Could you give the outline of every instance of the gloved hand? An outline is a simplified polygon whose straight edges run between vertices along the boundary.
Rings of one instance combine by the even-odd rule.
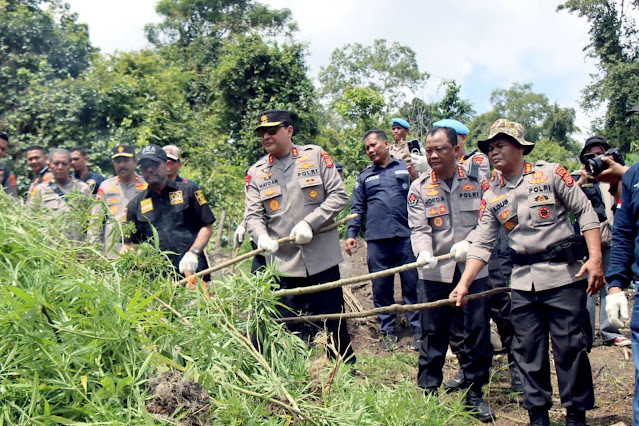
[[[292,228],[290,235],[290,237],[295,237],[295,244],[304,244],[308,243],[312,240],[313,236],[313,232],[311,227],[306,221],[302,220]]]
[[[194,274],[197,270],[199,261],[198,256],[194,253],[188,250],[183,256],[179,263],[178,268],[180,273],[185,273],[185,271],[190,274]]]
[[[430,252],[426,251],[421,251],[418,256],[417,261],[424,264],[425,265],[421,266],[424,270],[429,270],[434,269],[437,265],[438,261]]]
[[[619,320],[620,314],[622,318],[627,320],[629,316],[628,309],[628,302],[625,295],[623,291],[615,293],[606,295],[606,309],[605,309],[611,324],[618,328],[623,328],[624,324]]]
[[[246,231],[245,227],[239,224],[235,230],[233,238],[234,244],[236,246],[241,245],[244,239],[244,238]]]
[[[427,160],[425,153],[424,148],[420,148],[423,155],[419,155],[415,153],[411,153],[410,156],[412,161],[413,169],[419,173],[427,171],[430,167]]]
[[[272,254],[278,251],[279,245],[277,241],[271,238],[267,234],[259,235],[258,242],[258,247],[264,249],[268,254]]]
[[[452,253],[454,250],[455,254],[454,258],[456,263],[461,263],[466,261],[467,255],[470,245],[469,241],[463,240],[459,242],[452,245],[450,252]]]

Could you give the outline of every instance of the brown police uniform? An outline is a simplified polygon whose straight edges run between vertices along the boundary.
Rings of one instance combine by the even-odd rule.
[[[16,178],[13,172],[7,167],[5,163],[0,162],[0,184],[4,188],[4,192],[14,197],[17,197],[17,185]]]
[[[289,236],[293,227],[303,219],[316,231],[328,224],[348,203],[348,197],[341,179],[328,153],[317,145],[293,146],[288,156],[279,159],[270,154],[257,161],[249,170],[246,178],[245,219],[247,231],[253,240],[257,242],[261,235],[266,234],[275,239]],[[295,288],[333,281],[340,278],[338,265],[342,260],[341,250],[337,229],[326,233],[316,234],[310,242],[304,245],[282,244],[274,256],[266,255],[267,261],[276,261],[281,272],[289,276],[280,278],[281,288]],[[286,307],[280,308],[280,314],[285,317],[294,315],[298,312],[317,314],[341,312],[344,304],[342,289],[337,288],[315,294],[285,297],[281,301]],[[326,321],[326,327],[336,340],[340,353],[355,362],[345,321]],[[311,325],[289,324],[289,329],[300,333],[303,339],[314,334],[317,328],[309,328]]]
[[[348,197],[342,181],[326,151],[315,145],[293,146],[290,155],[280,160],[269,154],[259,160],[249,169],[246,180],[245,218],[247,231],[254,241],[258,241],[259,235],[266,234],[275,239],[286,237],[297,223],[304,219],[315,232],[331,221],[348,203]],[[274,256],[266,256],[268,261],[275,260],[278,264],[280,271],[294,277],[304,277],[316,274],[339,264],[342,260],[341,250],[337,230],[315,235],[310,243],[302,245],[283,244]]]
[[[512,293],[511,319],[515,334],[512,344],[512,351],[524,379],[524,408],[550,408],[552,391],[549,378],[548,332],[551,336],[562,404],[567,408],[586,411],[594,406],[594,398],[591,371],[587,355],[586,327],[590,327],[586,309],[586,279],[574,277],[582,265],[581,260],[571,259],[574,247],[556,244],[567,241],[575,235],[568,214],[573,213],[578,220],[582,232],[599,227],[598,217],[589,201],[563,166],[538,160],[535,164],[525,162],[523,175],[510,183],[498,171],[494,176],[490,187],[482,199],[482,215],[467,257],[488,262],[499,229],[504,228],[510,249],[514,250],[511,281]]]
[[[53,178],[53,174],[49,171],[48,166],[45,166],[34,178],[31,183],[28,189],[27,194],[27,202],[35,193],[35,189],[37,185],[44,182],[48,182]]]
[[[448,254],[453,244],[465,240],[472,241],[475,227],[477,226],[482,196],[489,183],[483,176],[472,178],[460,164],[457,169],[450,186],[432,170],[428,173],[424,173],[412,183],[408,197],[408,219],[412,232],[411,239],[416,256],[422,251],[430,251],[434,256]],[[442,372],[452,327],[463,331],[461,336],[465,344],[458,357],[467,381],[471,382],[476,392],[481,392],[481,386],[487,382],[492,358],[489,327],[489,303],[485,298],[472,301],[462,309],[445,307],[421,311],[422,341],[419,360],[418,385],[426,389],[438,388],[443,378]],[[436,268],[426,271],[419,267],[418,298],[420,303],[429,302],[446,298],[457,284],[465,265],[451,259],[438,262]],[[487,289],[487,269],[483,268],[470,291],[477,292]]]
[[[459,163],[463,166],[466,171],[474,176],[476,174],[473,171],[476,167],[477,171],[477,176],[481,176],[488,177],[491,175],[490,168],[490,164],[487,156],[483,153],[476,151],[472,151],[474,152],[465,154],[460,158]]]
[[[400,160],[404,160],[411,155],[408,149],[408,146],[405,140],[400,140],[390,145],[390,149],[389,151],[391,155]]]
[[[90,187],[83,181],[71,178],[63,185],[57,182],[53,179],[39,184],[32,190],[32,196],[27,200],[27,205],[33,207],[44,207],[51,210],[56,214],[71,212],[77,205],[70,203],[65,196],[73,192],[90,197],[92,196]],[[81,233],[75,221],[71,221],[65,225],[66,228],[65,233],[69,239],[80,240]]]
[[[136,195],[146,189],[148,185],[144,181],[137,173],[130,184],[124,184],[117,175],[106,180],[100,184],[97,193],[97,201],[103,201],[104,203],[97,203],[94,208],[92,214],[97,217],[106,209],[106,221],[103,226],[102,222],[94,224],[94,238],[99,244],[103,245],[108,257],[116,257],[122,246],[122,239],[119,234],[119,229],[117,222],[121,223],[126,222],[127,205]]]

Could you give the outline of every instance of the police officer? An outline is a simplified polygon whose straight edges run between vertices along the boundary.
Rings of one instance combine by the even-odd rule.
[[[27,201],[35,194],[34,190],[37,185],[41,183],[50,181],[53,177],[53,174],[49,171],[48,162],[48,158],[44,149],[39,146],[31,146],[27,148],[26,155],[26,159],[29,166],[33,170],[34,175],[27,192]]]
[[[115,175],[101,183],[97,192],[97,200],[105,202],[96,204],[93,211],[94,217],[98,218],[98,222],[92,226],[91,230],[99,244],[103,245],[107,257],[117,257],[123,243],[118,224],[126,221],[127,205],[137,194],[146,189],[148,185],[135,171],[136,164],[135,151],[133,147],[128,145],[118,145],[113,148],[111,157]],[[103,212],[107,213],[106,218],[101,217]]]
[[[364,136],[365,151],[374,164],[360,173],[355,183],[351,200],[351,213],[357,213],[358,217],[349,222],[346,239],[344,245],[346,253],[350,255],[357,249],[357,235],[366,216],[366,239],[368,246],[368,266],[371,273],[410,263],[415,261],[411,246],[406,203],[410,181],[405,161],[394,158],[390,153],[390,149],[386,134],[381,130],[370,130]],[[394,304],[394,275],[372,280],[374,307],[384,307]],[[391,350],[396,347],[397,337],[395,330],[396,314],[379,314],[378,318],[383,338],[384,350]],[[418,277],[415,269],[400,273],[402,288],[402,297],[404,304],[413,304],[417,302],[416,285]],[[412,326],[413,338],[413,347],[418,350],[421,343],[421,329],[418,312],[410,312],[405,315]]]
[[[406,141],[410,129],[410,125],[404,118],[392,118],[391,122],[392,136],[394,143],[390,147],[390,154],[394,157],[400,160],[405,160],[410,155]]]
[[[55,149],[50,152],[50,160],[52,174],[52,178],[35,186],[32,191],[32,195],[27,202],[27,205],[34,207],[44,207],[51,210],[56,214],[60,214],[64,212],[69,212],[78,207],[78,200],[70,201],[67,196],[73,192],[90,197],[91,191],[88,185],[80,180],[70,177],[71,160],[69,151],[62,149]],[[79,240],[81,235],[78,224],[74,221],[70,221],[64,225],[68,227],[65,231],[68,238],[74,240]]]
[[[333,281],[340,278],[339,267],[342,258],[337,230],[315,235],[313,233],[329,223],[348,204],[348,197],[343,184],[328,153],[316,145],[297,146],[293,144],[292,137],[294,130],[289,112],[283,110],[268,110],[259,114],[256,131],[267,154],[250,167],[246,179],[245,218],[247,231],[260,248],[265,249],[267,261],[276,262],[284,275],[280,280],[281,288],[294,288]],[[342,289],[337,288],[319,293],[284,298],[282,302],[290,309],[280,309],[282,316],[297,315],[301,311],[311,314],[319,314],[341,312],[344,304]],[[345,321],[330,320],[325,323],[336,342],[340,353],[348,358],[353,354]],[[294,236],[296,240],[280,247],[276,240],[288,236]],[[289,329],[303,333],[309,331],[294,323]],[[353,355],[349,362],[356,361]]]
[[[185,183],[188,182],[193,184],[197,186],[194,182],[188,179],[181,177],[178,173],[182,166],[182,157],[181,150],[177,146],[173,145],[167,145],[162,148],[166,153],[168,159],[167,164],[167,172],[169,180],[173,180],[177,182],[181,182]]]
[[[105,180],[103,176],[90,170],[88,167],[88,163],[89,159],[85,149],[79,146],[77,146],[69,150],[71,155],[71,165],[75,172],[74,177],[83,181],[88,184],[91,189],[93,194],[97,194],[98,189],[101,183]]]
[[[542,161],[533,164],[525,161],[524,156],[533,149],[534,144],[525,140],[523,125],[499,118],[491,127],[489,138],[478,143],[480,149],[489,156],[491,162],[498,171],[482,200],[482,215],[469,251],[464,274],[450,296],[460,307],[476,275],[483,270],[493,248],[494,242],[500,228],[506,232],[513,262],[511,281],[511,318],[515,334],[512,345],[513,353],[523,378],[524,392],[523,405],[529,412],[531,423],[537,425],[549,425],[548,410],[552,403],[552,393],[549,368],[548,335],[552,337],[553,351],[562,404],[567,408],[566,425],[585,425],[585,411],[594,407],[594,395],[590,364],[588,359],[585,316],[586,308],[586,295],[596,293],[603,285],[599,222],[591,204],[563,166]],[[588,247],[589,260],[582,264],[583,254],[576,243],[568,213],[573,213],[577,219]],[[586,273],[590,281],[583,278]]]
[[[418,255],[418,261],[425,262],[425,266],[420,268],[417,292],[419,302],[431,302],[445,298],[456,285],[464,269],[463,263],[479,217],[481,197],[489,182],[483,177],[472,177],[457,161],[459,149],[456,132],[451,127],[430,129],[426,139],[425,152],[432,170],[428,173],[423,173],[411,186],[408,198],[408,214],[413,251]],[[482,398],[482,386],[488,382],[492,356],[489,322],[489,303],[485,298],[472,301],[464,310],[456,310],[451,307],[443,307],[421,311],[422,339],[419,358],[418,383],[428,393],[434,393],[442,383],[445,358],[453,322],[461,323],[458,328],[463,331],[463,350],[459,352],[460,364],[470,385],[466,398],[467,405],[473,409],[473,415],[483,422],[493,421],[494,413]],[[488,290],[487,269],[483,268],[473,286],[473,292]],[[438,262],[435,256],[455,251],[455,259]]]
[[[17,185],[15,176],[8,166],[4,162],[0,162],[0,184],[4,189],[5,193],[17,198]],[[7,152],[9,144],[9,139],[8,134],[0,133],[0,159],[4,158]]]
[[[175,268],[182,274],[193,274],[206,268],[207,264],[202,253],[212,234],[212,224],[215,219],[203,193],[192,184],[168,180],[166,164],[167,158],[165,151],[159,145],[151,144],[142,149],[138,164],[148,187],[133,198],[127,206],[127,222],[134,223],[136,231],[124,239],[126,248],[153,238],[154,227],[157,231],[160,250],[178,253],[168,255]]]

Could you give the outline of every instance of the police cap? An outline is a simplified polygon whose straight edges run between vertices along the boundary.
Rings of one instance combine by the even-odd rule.
[[[140,153],[140,157],[138,161],[138,164],[144,160],[148,160],[156,162],[166,162],[168,158],[165,151],[158,145],[154,144],[150,144],[145,146]]]
[[[258,114],[257,125],[254,130],[257,130],[261,128],[266,128],[278,126],[284,123],[292,123],[289,111],[284,110],[274,109],[263,111]]]
[[[124,157],[131,158],[135,157],[135,148],[129,145],[117,145],[117,146],[113,148],[111,158],[114,159],[118,157]]]
[[[406,129],[410,129],[410,125],[405,119],[399,118],[392,118],[391,123],[392,127],[399,126],[400,126]]]
[[[459,121],[454,119],[443,119],[432,123],[433,127],[448,127],[454,129],[458,135],[467,135],[469,132],[469,128]]]

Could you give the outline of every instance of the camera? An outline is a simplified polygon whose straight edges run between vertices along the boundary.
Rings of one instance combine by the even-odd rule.
[[[614,161],[622,165],[626,165],[624,159],[620,149],[618,148],[611,148],[604,153],[604,155],[597,157],[593,154],[588,154],[584,155],[585,164],[585,168],[589,175],[594,176],[598,175],[605,170],[609,168],[609,165],[602,160],[603,156],[609,157]]]
[[[410,154],[413,154],[422,155],[420,149],[420,144],[418,140],[414,139],[415,140],[408,141],[407,144]]]

